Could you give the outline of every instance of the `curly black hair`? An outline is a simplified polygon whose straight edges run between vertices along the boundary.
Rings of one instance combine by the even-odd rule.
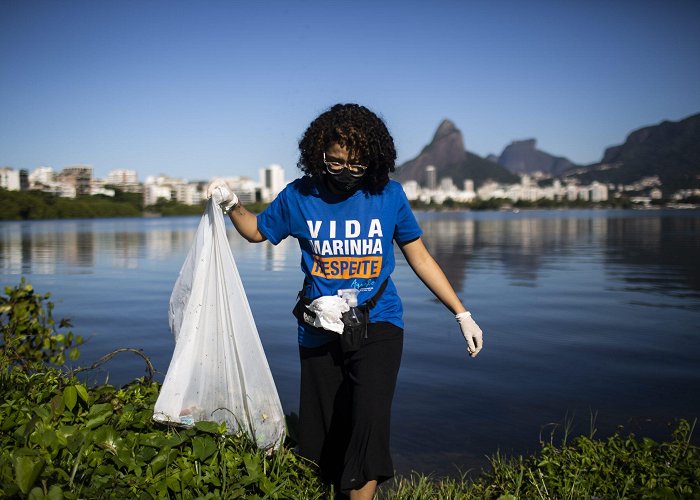
[[[297,166],[307,175],[320,180],[325,168],[322,155],[334,142],[348,149],[353,160],[368,166],[360,187],[371,193],[380,193],[389,180],[389,173],[395,170],[396,153],[393,139],[382,119],[365,107],[357,104],[336,104],[313,120],[299,142],[300,155]]]

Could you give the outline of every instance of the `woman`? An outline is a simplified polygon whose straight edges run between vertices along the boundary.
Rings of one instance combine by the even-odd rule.
[[[305,175],[289,184],[262,214],[256,216],[246,210],[219,179],[208,187],[208,196],[214,194],[240,234],[250,242],[270,241],[274,245],[290,235],[298,239],[302,254],[301,265],[305,278],[297,310],[299,350],[301,363],[300,429],[298,453],[318,465],[322,478],[353,499],[372,498],[379,483],[394,476],[389,441],[391,404],[401,357],[403,334],[402,305],[390,276],[395,266],[393,242],[397,243],[414,272],[446,307],[455,315],[473,358],[482,348],[482,332],[468,313],[440,268],[424,246],[419,227],[400,184],[389,179],[389,173],[394,171],[396,155],[393,140],[382,120],[365,107],[355,104],[337,104],[316,118],[309,126],[300,142],[299,167]],[[341,328],[342,335],[319,326],[314,313],[324,316],[324,309],[314,308],[313,299],[333,297],[346,288],[357,290],[357,303],[368,318],[365,331],[358,337]],[[359,344],[353,347],[343,347],[354,336]]]

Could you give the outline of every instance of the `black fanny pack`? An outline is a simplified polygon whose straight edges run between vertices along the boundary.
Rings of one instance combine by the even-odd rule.
[[[363,304],[353,307],[342,315],[342,319],[344,326],[343,333],[339,335],[341,347],[344,352],[350,352],[358,350],[361,344],[363,338],[367,338],[367,325],[369,322],[369,312],[374,307],[386,288],[388,281],[388,277],[372,297]],[[306,284],[298,294],[298,300],[293,310],[294,316],[300,321],[313,326],[317,314],[307,307],[311,304],[312,300],[304,295]],[[333,334],[337,333],[318,327],[314,327]]]

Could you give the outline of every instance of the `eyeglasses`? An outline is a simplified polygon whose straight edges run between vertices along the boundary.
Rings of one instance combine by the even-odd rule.
[[[335,175],[339,175],[343,169],[347,169],[350,174],[354,177],[362,177],[365,173],[368,167],[363,165],[355,164],[350,164],[345,162],[333,161],[327,161],[326,158],[325,151],[323,154],[323,160],[327,170],[329,174]]]

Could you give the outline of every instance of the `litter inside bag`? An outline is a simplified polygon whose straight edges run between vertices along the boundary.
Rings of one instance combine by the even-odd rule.
[[[226,424],[229,433],[247,432],[261,449],[278,448],[285,435],[284,415],[249,305],[227,238],[223,215],[219,207],[210,201],[197,229],[195,240],[183,265],[170,298],[169,311],[170,328],[175,338],[175,349],[155,406],[153,418],[157,421],[187,426],[199,421],[212,421]]]

